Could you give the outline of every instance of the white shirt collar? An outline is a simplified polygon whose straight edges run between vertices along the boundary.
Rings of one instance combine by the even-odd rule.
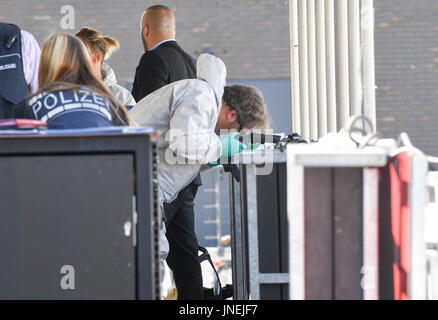
[[[150,49],[147,51],[151,51],[157,48],[162,44],[166,42],[175,41],[177,40],[173,39],[167,39],[165,40],[164,40],[160,42],[155,45]]]

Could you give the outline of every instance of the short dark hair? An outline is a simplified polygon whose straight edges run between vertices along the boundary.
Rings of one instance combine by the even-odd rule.
[[[230,86],[226,86],[224,89],[223,99],[229,108],[236,110],[239,114],[238,118],[239,124],[243,127],[254,128],[252,127],[261,128],[267,128],[269,125],[269,118],[264,101],[263,94],[257,88],[244,85],[234,85]]]

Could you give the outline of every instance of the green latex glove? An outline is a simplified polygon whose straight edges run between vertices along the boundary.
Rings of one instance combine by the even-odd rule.
[[[243,142],[241,142],[235,138],[239,133],[234,131],[230,133],[219,138],[222,148],[222,156],[226,156],[231,157],[235,155],[237,153],[248,148],[247,147]]]
[[[209,166],[212,167],[222,164],[220,163],[222,157],[228,157],[228,158],[233,156],[240,151],[248,149],[248,148],[245,144],[241,142],[234,138],[240,133],[236,132],[232,132],[228,134],[220,137],[219,139],[222,147],[222,156],[214,163],[210,163]]]

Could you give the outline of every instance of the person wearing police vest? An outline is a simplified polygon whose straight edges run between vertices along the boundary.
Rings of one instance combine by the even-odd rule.
[[[19,118],[24,118],[40,120],[46,122],[49,129],[68,129],[130,125],[125,107],[112,95],[102,81],[93,71],[90,58],[84,44],[76,37],[65,34],[55,34],[47,39],[43,46],[39,70],[39,91],[14,107],[14,117]]]
[[[0,22],[0,119],[12,118],[12,114],[13,106],[25,99],[28,94],[35,92],[38,88],[38,70],[41,51],[39,46],[33,35],[28,32],[21,30],[17,25]]]

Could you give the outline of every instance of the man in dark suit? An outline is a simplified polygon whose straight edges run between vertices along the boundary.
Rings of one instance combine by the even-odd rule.
[[[134,99],[138,102],[147,95],[167,84],[180,80],[196,78],[196,61],[188,54],[182,50],[175,40],[176,29],[174,16],[172,11],[168,7],[157,5],[147,9],[143,15],[142,20],[142,40],[146,52],[142,56],[136,71],[132,92]]]
[[[167,7],[160,5],[155,5],[145,11],[142,18],[142,39],[146,52],[142,57],[136,71],[132,94],[137,103],[147,95],[168,84],[179,80],[196,78],[196,61],[188,54],[181,49],[175,40],[176,29],[173,12]],[[164,203],[164,216],[166,224],[166,234],[169,244],[169,253],[166,261],[172,271],[178,293],[178,298],[184,300],[203,298],[203,290],[202,273],[198,255],[198,244],[194,224],[194,201],[198,188],[202,182],[199,174],[189,185],[179,192],[178,197],[171,203]]]

